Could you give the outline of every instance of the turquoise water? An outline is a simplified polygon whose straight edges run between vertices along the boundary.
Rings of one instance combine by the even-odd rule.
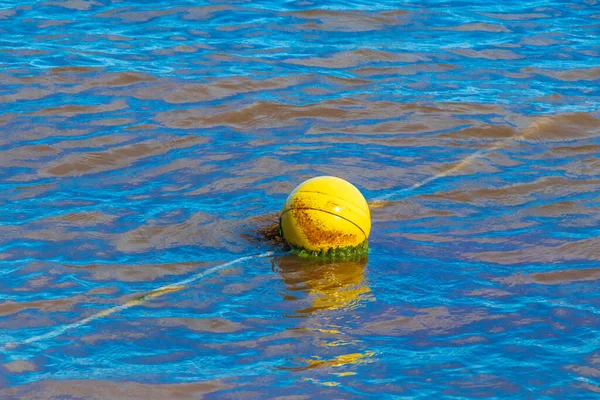
[[[600,49],[600,5],[596,1],[478,2],[471,1],[379,2],[225,2],[69,0],[34,2],[0,0],[0,398],[112,399],[225,398],[590,398],[600,392],[600,267]],[[287,194],[304,179],[326,174],[339,176],[355,184],[372,203],[371,253],[364,262],[314,264],[280,253],[281,248],[261,240],[256,231],[274,222]]]

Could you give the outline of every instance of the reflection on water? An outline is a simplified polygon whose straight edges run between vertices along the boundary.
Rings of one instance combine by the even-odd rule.
[[[286,365],[278,368],[282,369],[300,371],[317,368],[340,367],[370,362],[375,353],[369,349],[361,352],[344,353],[344,346],[351,344],[351,349],[364,346],[355,339],[349,341],[346,336],[351,336],[353,328],[343,322],[347,316],[351,316],[355,309],[374,299],[365,276],[365,272],[368,262],[368,257],[351,261],[336,261],[310,260],[291,255],[273,258],[272,268],[279,273],[285,285],[286,291],[282,299],[294,303],[299,303],[299,307],[293,307],[295,313],[304,318],[300,325],[308,329],[331,334],[332,338],[319,342],[320,347],[340,347],[341,354],[336,354],[329,358],[322,357],[318,348],[310,356],[294,357],[291,361],[292,366]]]
[[[309,260],[292,255],[287,255],[273,259],[273,269],[280,274],[287,289],[285,299],[291,301],[297,300],[299,294],[306,295],[310,298],[311,307],[299,309],[296,312],[302,315],[308,315],[320,310],[338,310],[349,312],[368,299],[372,299],[371,292],[365,279],[365,269],[368,263],[368,258],[356,261],[337,261],[331,262],[315,260]]]

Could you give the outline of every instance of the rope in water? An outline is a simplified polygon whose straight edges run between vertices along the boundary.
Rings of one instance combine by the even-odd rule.
[[[186,288],[205,277],[245,261],[256,259],[270,257],[280,253],[270,251],[261,254],[246,256],[221,264],[198,273],[178,282],[162,286],[135,298],[123,304],[106,309],[73,323],[60,326],[47,333],[29,338],[19,342],[13,342],[5,346],[8,348],[13,348],[20,344],[31,344],[40,341],[56,337],[68,331],[79,327],[93,321],[110,315],[139,305],[168,293],[176,292]]]
[[[475,160],[486,156],[490,153],[497,150],[503,149],[509,142],[523,138],[525,135],[520,135],[516,136],[513,136],[499,140],[489,147],[480,150],[466,157],[450,168],[427,178],[408,187],[388,193],[373,200],[375,202],[386,201],[403,193],[412,191],[439,179],[445,177],[466,167]]]
[[[93,321],[139,305],[168,293],[176,292],[184,289],[203,278],[207,276],[228,268],[241,262],[283,254],[269,251],[261,254],[246,256],[224,263],[198,273],[190,277],[178,282],[162,286],[123,304],[106,309],[73,323],[60,326],[47,333],[29,338],[19,342],[13,342],[4,346],[8,349],[13,348],[21,344],[30,344],[59,336],[68,331],[87,324]],[[512,140],[522,138],[522,136],[514,136],[497,141],[490,147],[478,151],[468,156],[450,168],[435,175],[416,183],[409,187],[398,190],[376,198],[374,202],[383,202],[407,192],[414,190],[434,181],[447,176],[464,168],[476,159],[486,156],[493,151],[501,149]]]

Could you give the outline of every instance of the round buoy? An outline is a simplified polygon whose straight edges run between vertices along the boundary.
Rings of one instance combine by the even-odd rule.
[[[280,225],[284,238],[294,249],[307,252],[311,254],[336,253],[345,254],[357,249],[366,251],[371,225],[369,207],[364,197],[354,185],[340,178],[329,176],[322,176],[307,180],[294,189],[285,202],[280,219]]]

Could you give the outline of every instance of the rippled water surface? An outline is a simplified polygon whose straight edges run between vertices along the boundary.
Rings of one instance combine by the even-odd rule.
[[[10,1],[0,2],[0,398],[138,399],[201,398],[261,399],[268,398],[589,398],[600,393],[600,58],[600,4],[596,0],[348,2],[276,1],[244,2],[96,0]],[[373,228],[369,261],[314,264],[286,255],[255,232],[274,222],[287,194],[304,179],[328,173],[354,182],[372,203]]]

